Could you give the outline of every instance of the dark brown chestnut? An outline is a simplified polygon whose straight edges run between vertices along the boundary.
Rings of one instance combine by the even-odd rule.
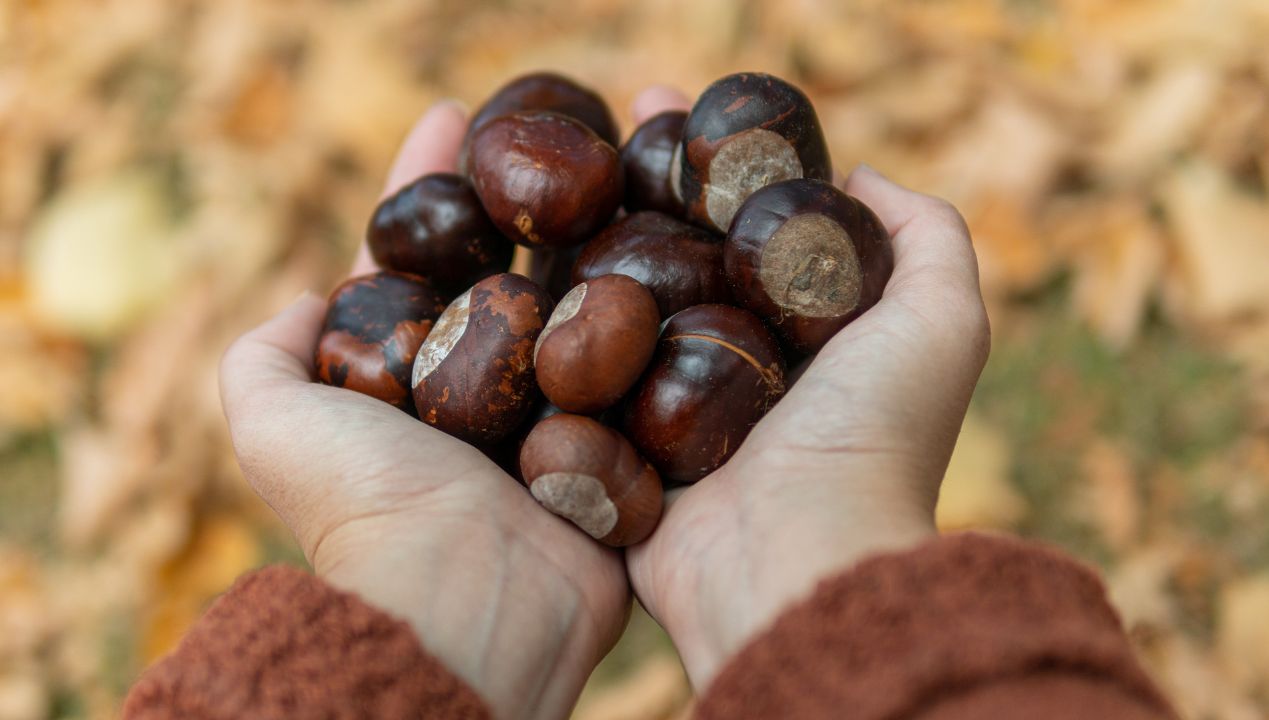
[[[578,245],[591,237],[613,217],[621,200],[623,182],[616,150],[579,121],[554,113],[532,112],[500,116],[489,121],[472,135],[470,168],[472,183],[488,215],[503,234],[516,242],[529,247]]]
[[[736,211],[751,193],[769,184],[793,178],[831,179],[831,161],[821,126],[809,99],[796,87],[774,76],[758,73],[729,74],[709,86],[698,99],[684,123],[677,188],[691,220],[720,232],[726,232]]]
[[[572,270],[573,284],[588,281],[605,274],[616,273],[626,275],[640,282],[653,294],[662,317],[668,317],[690,306],[711,303],[730,303],[732,299],[723,268],[723,246],[716,237],[703,230],[660,213],[645,211],[630,215],[612,224],[584,246]]]
[[[521,451],[520,462],[525,482],[534,498],[548,510],[567,519],[601,543],[616,547],[631,545],[644,540],[655,528],[662,512],[662,487],[656,472],[619,433],[588,417],[568,414],[557,414],[540,422],[529,434]]]
[[[752,194],[738,211],[725,244],[725,269],[737,302],[765,319],[792,348],[807,354],[816,352],[840,329],[878,302],[893,270],[893,253],[885,227],[868,206],[824,181],[798,179],[770,185]]]
[[[372,215],[366,235],[371,254],[381,267],[417,274],[428,278],[445,299],[453,298],[479,280],[509,268],[515,246],[503,236],[488,218],[474,190],[463,176],[438,172],[421,177],[381,202]]]
[[[315,354],[315,364],[319,380],[326,384],[350,389],[387,402],[413,415],[415,411],[410,391],[411,369],[415,355],[444,309],[442,299],[425,278],[400,272],[383,271],[349,279],[336,288],[331,295],[325,321]]]
[[[626,393],[643,372],[656,346],[660,319],[656,303],[650,292],[638,282],[624,275],[610,273],[577,285],[560,301],[537,340],[534,357],[538,385],[550,401],[567,412],[593,414],[612,406]]]
[[[574,284],[571,280],[572,268],[584,245],[577,245],[565,248],[540,248],[530,251],[529,270],[529,277],[546,289],[553,299],[558,302],[571,288]]]
[[[716,304],[691,307],[670,318],[662,332],[656,352],[643,378],[628,397],[624,417],[624,432],[637,450],[655,466],[665,481],[677,483],[694,483],[724,464],[741,444],[751,429],[784,393],[785,366],[776,340],[756,316],[740,308]]]
[[[471,138],[475,132],[496,117],[524,111],[544,111],[553,112],[573,118],[590,128],[603,140],[614,147],[618,144],[619,134],[611,112],[602,97],[565,76],[550,72],[536,72],[513,79],[493,94],[474,114],[469,124],[460,153],[460,168],[466,168]]]
[[[619,152],[625,180],[625,193],[624,206],[628,212],[651,210],[677,217],[684,215],[682,201],[674,194],[670,180],[671,161],[675,159],[675,151],[681,142],[683,127],[688,113],[682,111],[666,111],[650,118],[637,128]]]
[[[421,420],[447,433],[474,444],[489,445],[506,437],[522,423],[537,396],[532,359],[534,344],[552,310],[552,301],[540,287],[523,276],[504,273],[481,280],[451,303],[419,349],[413,366],[412,383],[415,404]]]

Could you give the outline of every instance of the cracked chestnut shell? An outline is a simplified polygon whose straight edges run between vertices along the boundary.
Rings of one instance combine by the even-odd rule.
[[[356,391],[387,402],[412,415],[416,413],[410,391],[411,369],[415,355],[444,309],[442,299],[425,278],[399,272],[383,271],[349,279],[333,290],[315,354],[315,363],[319,380],[323,383]]]
[[[657,212],[645,211],[630,215],[612,224],[584,246],[571,271],[574,285],[609,273],[619,273],[637,280],[653,294],[662,317],[666,318],[688,307],[700,304],[733,302],[723,267],[723,247],[718,238],[701,229]]]
[[[520,455],[520,463],[525,482],[534,498],[546,509],[569,520],[599,542],[616,547],[632,545],[646,538],[655,529],[662,512],[662,489],[660,480],[654,468],[642,458],[621,434],[588,417],[564,413],[551,416],[536,425],[526,439]]]
[[[885,227],[867,205],[823,181],[801,179],[773,184],[753,193],[737,213],[725,243],[725,269],[737,302],[765,319],[792,348],[808,354],[818,351],[835,333],[879,301],[893,269],[893,253]]]
[[[658,211],[676,217],[683,216],[683,205],[672,189],[670,180],[671,162],[676,159],[676,149],[682,140],[682,132],[687,113],[683,111],[666,111],[650,118],[637,128],[619,152],[625,180],[625,197],[623,205],[631,213],[646,210]]]
[[[474,114],[469,124],[460,153],[460,168],[468,168],[470,141],[475,132],[496,117],[524,111],[547,111],[573,118],[588,127],[607,143],[616,147],[619,139],[618,129],[607,104],[597,93],[560,74],[549,72],[535,72],[515,78],[496,91]]]
[[[690,220],[719,232],[726,232],[737,210],[750,194],[767,185],[787,179],[804,178],[827,180],[831,178],[831,161],[821,126],[810,100],[798,88],[774,76],[758,73],[727,75],[709,86],[700,96],[684,123],[677,188]]]
[[[474,444],[490,445],[508,436],[525,418],[537,396],[533,365],[533,346],[550,313],[553,302],[539,286],[523,276],[505,273],[485,278],[454,300],[445,310],[419,350],[413,364],[412,383],[414,402],[421,420],[449,434]]]
[[[626,436],[641,454],[655,466],[664,480],[674,483],[694,483],[727,462],[753,427],[785,392],[785,365],[775,338],[755,315],[741,308],[716,304],[691,307],[671,317],[663,330],[654,356],[642,379],[627,399],[623,425]]]
[[[381,267],[428,277],[444,298],[453,298],[479,280],[509,268],[515,246],[499,232],[485,212],[474,190],[465,178],[457,174],[437,173],[420,177],[380,203],[372,215],[366,235],[371,255]]]
[[[471,180],[484,208],[498,229],[513,241],[532,248],[573,246],[587,240],[613,217],[621,201],[623,182],[616,150],[579,121],[554,113],[531,112],[500,116],[489,121],[473,134],[470,161]]]
[[[657,342],[660,317],[654,297],[640,283],[624,275],[610,274],[576,285],[557,305],[536,343],[534,359],[538,384],[546,397],[559,408],[571,413],[594,414],[616,404],[640,376],[650,359]]]

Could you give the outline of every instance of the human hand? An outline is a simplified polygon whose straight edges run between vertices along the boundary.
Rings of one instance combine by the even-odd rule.
[[[318,576],[409,622],[427,649],[481,693],[499,719],[565,717],[594,666],[619,638],[630,608],[630,593],[620,556],[539,507],[528,493],[477,449],[424,424],[386,403],[351,391],[314,383],[313,357],[327,304],[311,293],[238,340],[225,354],[221,367],[222,400],[239,462],[248,481],[291,528]],[[455,104],[443,103],[433,107],[410,133],[392,170],[385,195],[428,172],[453,171],[467,118]],[[353,274],[376,270],[363,243]]]
[[[912,546],[935,534],[934,513],[939,487],[990,344],[988,322],[979,287],[976,259],[965,222],[949,204],[899,187],[863,165],[846,180],[844,189],[876,211],[892,238],[896,266],[880,302],[840,332],[820,351],[786,395],[756,427],[727,464],[691,487],[668,494],[665,514],[651,538],[628,551],[627,566],[637,597],[672,637],[695,687],[704,688],[723,663],[790,604],[809,595],[818,581],[842,571],[866,555]],[[686,98],[664,87],[645,94],[636,105],[640,121],[663,110],[687,108]]]

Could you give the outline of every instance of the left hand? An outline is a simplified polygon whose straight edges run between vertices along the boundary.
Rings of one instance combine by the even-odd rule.
[[[427,650],[474,687],[489,704],[497,719],[566,717],[591,670],[619,638],[630,609],[630,593],[621,557],[539,507],[527,492],[478,450],[368,396],[314,382],[313,356],[327,305],[311,293],[235,342],[222,359],[222,400],[240,465],[249,482],[291,528],[318,576],[409,622]],[[430,110],[409,135],[388,181],[387,194],[427,172],[452,171],[467,120],[456,104],[442,103]],[[375,270],[364,245],[353,271],[358,274]]]

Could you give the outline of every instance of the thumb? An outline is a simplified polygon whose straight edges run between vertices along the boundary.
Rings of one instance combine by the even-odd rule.
[[[261,325],[243,335],[228,348],[220,363],[220,384],[222,403],[231,422],[246,400],[290,383],[310,383],[313,378],[314,353],[323,323],[326,305],[317,295],[307,291],[286,308]]]

